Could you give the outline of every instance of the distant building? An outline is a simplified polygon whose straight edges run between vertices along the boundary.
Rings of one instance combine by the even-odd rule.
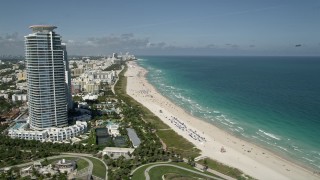
[[[19,71],[16,75],[18,81],[22,81],[23,79],[23,81],[27,79],[27,72],[25,71]]]
[[[84,85],[84,88],[85,92],[90,93],[99,93],[99,92],[101,88],[101,87],[100,83],[98,83],[90,82],[92,83],[88,83]]]
[[[72,76],[74,77],[75,76],[79,76],[85,72],[86,71],[82,68],[74,68],[76,69],[72,69],[71,73],[72,71]]]
[[[26,102],[27,100],[27,94],[13,94],[12,97],[12,101],[14,102],[18,101],[22,101]]]
[[[19,82],[21,83],[16,83],[16,88],[20,90],[27,90],[28,89],[27,82]]]
[[[17,64],[13,64],[12,68],[13,70],[18,69],[19,69],[19,65]]]
[[[85,101],[86,100],[92,100],[93,101],[98,99],[98,95],[86,94],[88,95],[86,95],[81,98]]]

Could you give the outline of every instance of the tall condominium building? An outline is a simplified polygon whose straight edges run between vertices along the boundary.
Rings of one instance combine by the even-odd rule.
[[[66,78],[66,74],[67,68],[65,64],[69,64],[66,62],[66,52],[65,48],[61,43],[61,36],[53,31],[56,27],[48,25],[35,25],[30,27],[33,32],[25,37],[25,52],[27,65],[28,91],[29,121],[31,129],[39,130],[51,127],[63,127],[68,125],[68,118],[67,116],[69,91],[66,84],[68,82],[68,78]]]
[[[63,59],[64,59],[65,75],[66,84],[66,88],[67,94],[66,92],[67,97],[67,101],[68,109],[72,109],[73,108],[73,104],[71,92],[71,72],[69,68],[69,63],[67,55],[66,44],[62,43],[61,48],[62,46],[64,56]]]

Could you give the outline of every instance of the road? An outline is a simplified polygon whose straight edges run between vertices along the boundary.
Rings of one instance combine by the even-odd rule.
[[[162,166],[168,166],[173,167],[187,171],[196,174],[207,177],[212,179],[223,180],[223,179],[213,176],[202,173],[197,171],[191,170],[187,168],[181,167],[176,165],[170,164],[154,164],[156,165],[149,166],[144,172],[145,178],[146,176],[146,180],[150,180],[149,172],[152,168]]]

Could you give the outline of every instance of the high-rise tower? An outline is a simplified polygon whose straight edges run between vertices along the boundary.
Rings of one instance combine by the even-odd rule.
[[[65,75],[66,84],[66,88],[67,94],[66,92],[67,100],[68,109],[72,109],[73,107],[73,103],[71,93],[71,73],[69,67],[69,63],[67,55],[66,44],[64,43],[62,43],[61,48],[62,46],[64,56],[63,59],[64,59]]]
[[[66,84],[66,69],[64,60],[66,53],[65,49],[61,44],[61,37],[53,31],[56,27],[48,25],[35,25],[30,27],[34,33],[25,36],[25,52],[27,65],[28,89],[29,122],[31,128],[39,130],[50,127],[60,127],[67,126],[68,122],[67,113],[67,102],[68,92]]]

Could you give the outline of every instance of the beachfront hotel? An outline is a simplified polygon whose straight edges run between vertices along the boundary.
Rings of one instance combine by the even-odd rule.
[[[66,50],[65,46],[61,45],[61,36],[53,31],[57,27],[49,25],[35,25],[30,27],[33,32],[25,37],[25,51],[27,67],[27,75],[28,91],[29,121],[31,129],[40,130],[51,127],[63,127],[68,125],[67,109],[70,96],[68,95],[69,91],[70,81],[68,85],[69,77],[66,79],[67,64]]]

